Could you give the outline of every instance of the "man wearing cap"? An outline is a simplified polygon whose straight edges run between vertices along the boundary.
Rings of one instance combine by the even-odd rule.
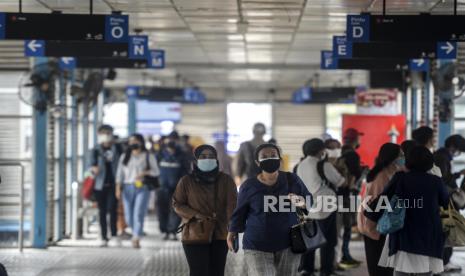
[[[459,155],[463,152],[465,152],[465,139],[460,135],[456,134],[448,137],[445,141],[445,147],[440,148],[434,153],[434,157],[435,165],[439,167],[441,171],[443,181],[446,185],[450,195],[456,193],[459,189],[456,182],[458,178],[465,174],[465,169],[455,173],[452,173],[452,162],[453,158]],[[446,247],[444,250],[444,254],[443,258],[445,271],[448,272],[460,271],[461,270],[460,266],[453,265],[449,262],[453,252],[453,247]]]

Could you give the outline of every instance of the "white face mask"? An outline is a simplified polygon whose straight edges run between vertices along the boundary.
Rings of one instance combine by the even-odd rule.
[[[326,149],[326,151],[328,158],[339,158],[341,155],[341,149],[339,148],[335,149]]]
[[[112,141],[113,137],[110,135],[104,134],[100,134],[102,135],[98,135],[97,139],[99,144],[106,143],[108,143]]]

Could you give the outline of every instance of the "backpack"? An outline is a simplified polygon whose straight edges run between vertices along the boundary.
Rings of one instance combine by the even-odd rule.
[[[312,219],[319,220],[325,219],[329,217],[335,210],[329,212],[325,212],[322,210],[318,210],[323,206],[322,202],[324,202],[324,198],[331,196],[335,197],[336,195],[335,189],[333,184],[328,180],[324,173],[324,164],[328,160],[322,160],[317,162],[317,171],[319,175],[322,180],[321,184],[319,188],[316,192],[312,194],[313,201],[312,203],[312,207],[309,212],[308,217]]]

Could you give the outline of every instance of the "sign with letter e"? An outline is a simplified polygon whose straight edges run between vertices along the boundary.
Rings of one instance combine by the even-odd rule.
[[[347,18],[347,40],[351,42],[368,42],[370,37],[370,15],[364,14],[362,15],[348,15]]]
[[[352,56],[352,43],[347,41],[347,40],[346,36],[334,36],[333,39],[333,48],[334,56],[337,58],[351,58]]]

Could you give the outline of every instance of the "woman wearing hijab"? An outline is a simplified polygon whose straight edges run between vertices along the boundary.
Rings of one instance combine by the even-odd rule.
[[[177,186],[173,198],[173,205],[175,212],[183,219],[182,232],[182,243],[189,267],[191,276],[220,276],[224,275],[228,247],[226,241],[228,224],[236,205],[237,195],[236,186],[232,178],[228,175],[219,171],[218,157],[215,148],[209,145],[201,145],[194,150],[195,162],[193,172],[189,175],[183,177]]]
[[[297,214],[291,210],[279,210],[278,206],[274,209],[265,210],[265,198],[271,196],[277,199],[286,198],[297,195],[305,198],[310,194],[301,179],[295,174],[286,173],[279,170],[282,162],[280,148],[273,144],[262,144],[255,149],[254,160],[263,172],[245,181],[240,188],[237,205],[230,222],[228,238],[228,246],[232,251],[234,242],[238,234],[243,232],[243,247],[248,276],[270,276],[283,275],[292,276],[297,275],[301,255],[295,254],[291,251],[290,231],[292,226],[297,224]]]

